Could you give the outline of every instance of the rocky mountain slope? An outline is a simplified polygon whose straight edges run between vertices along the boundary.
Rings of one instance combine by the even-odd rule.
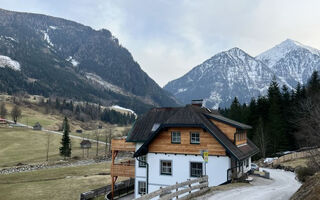
[[[256,57],[252,57],[242,50],[238,48],[234,48],[217,54],[194,68],[189,72],[180,78],[170,82],[163,88],[172,93],[180,100],[184,103],[188,103],[192,99],[203,98],[207,107],[216,108],[229,106],[234,97],[238,97],[241,103],[248,103],[252,97],[256,97],[260,95],[265,95],[271,80],[275,77],[280,85],[286,85],[290,89],[296,88],[297,83],[306,83],[314,70],[320,70],[320,51],[292,40],[288,39],[280,44]]]
[[[96,30],[78,23],[58,18],[36,14],[13,12],[0,9],[0,92],[13,93],[23,91],[33,94],[71,98],[86,101],[100,102],[107,105],[115,104],[132,109],[140,113],[152,106],[172,106],[177,105],[175,98],[156,84],[140,67],[134,60],[129,51],[120,45],[118,40],[107,30]]]

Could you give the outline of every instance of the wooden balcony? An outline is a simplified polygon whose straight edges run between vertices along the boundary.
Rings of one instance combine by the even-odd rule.
[[[131,160],[123,162],[119,163],[116,163],[112,165],[111,166],[111,175],[114,176],[130,177],[133,178],[135,177],[135,160]]]
[[[126,138],[114,138],[116,139],[112,139],[111,144],[111,150],[114,151],[123,151],[134,152],[135,150],[135,143],[130,142],[126,142]]]

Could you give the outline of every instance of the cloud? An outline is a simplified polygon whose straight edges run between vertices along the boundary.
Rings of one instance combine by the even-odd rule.
[[[288,38],[293,39],[316,48],[320,48],[320,12],[318,12],[320,1],[314,0],[305,1],[295,0],[260,0],[256,1],[248,0],[204,0],[200,1],[184,0],[159,0],[155,1],[145,0],[134,1],[130,0],[60,0],[54,1],[28,0],[28,4],[23,4],[18,0],[0,0],[0,5],[5,9],[41,13],[65,18],[79,22],[97,29],[106,28],[119,38],[121,44],[127,48],[145,71],[162,86],[171,80],[183,75],[195,66],[219,52],[237,46],[254,56]]]

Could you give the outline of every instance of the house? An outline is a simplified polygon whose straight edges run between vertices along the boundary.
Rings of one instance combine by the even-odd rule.
[[[167,108],[156,108],[152,109],[138,120],[134,125],[126,140],[113,141],[112,148],[113,155],[111,173],[113,185],[118,176],[124,175],[130,177],[135,177],[135,198],[147,193],[157,190],[162,187],[181,182],[204,175],[208,175],[209,179],[209,186],[216,186],[227,182],[234,178],[238,178],[242,176],[250,170],[251,162],[251,157],[257,153],[258,149],[247,137],[247,130],[252,127],[221,116],[217,111],[203,107],[200,99],[185,107]],[[114,162],[115,157],[120,150],[134,151],[135,164],[131,168],[127,165]],[[208,151],[208,162],[206,163],[201,155],[201,151]],[[127,174],[121,174],[121,170],[132,170]]]
[[[4,126],[8,124],[7,123],[6,119],[0,118],[0,126]]]
[[[33,125],[33,130],[42,130],[42,127],[39,122],[36,122],[34,126]]]
[[[82,130],[80,129],[78,129],[77,128],[76,133],[82,134]]]

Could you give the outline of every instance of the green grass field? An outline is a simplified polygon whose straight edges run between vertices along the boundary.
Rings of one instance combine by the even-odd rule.
[[[59,154],[60,141],[62,136],[54,134],[49,134],[45,132],[39,131],[34,131],[29,129],[23,128],[0,128],[0,168],[3,167],[13,166],[19,163],[29,163],[44,162],[46,159],[46,155],[48,136],[48,134],[50,138],[49,155],[49,161],[57,161],[63,159]],[[77,139],[71,138],[72,144],[72,157],[77,156],[81,158],[83,153],[80,144],[81,140]],[[92,143],[92,147],[89,151],[89,158],[93,158],[96,154],[96,145]],[[102,143],[99,146],[99,155],[104,155],[105,147]]]
[[[29,172],[25,172],[6,175],[0,175],[0,199],[7,200],[24,200],[28,199],[37,200],[50,200],[54,199],[65,200],[78,200],[81,193],[110,184],[110,175],[97,175],[100,173],[104,172],[109,172],[110,164],[104,163],[100,163],[98,164],[93,164],[85,166],[70,167],[51,169],[47,169]]]

